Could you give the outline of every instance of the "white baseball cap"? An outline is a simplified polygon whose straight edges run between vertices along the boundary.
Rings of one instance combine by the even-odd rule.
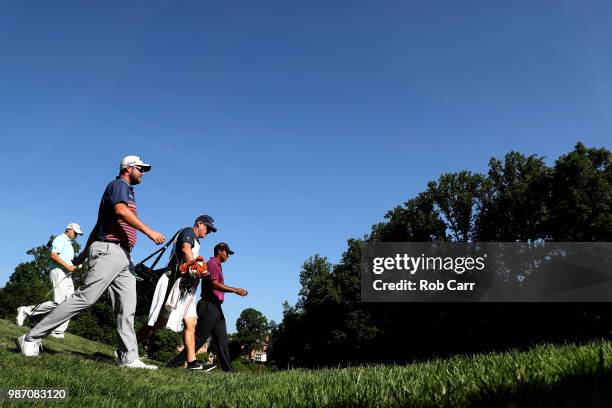
[[[79,224],[75,223],[71,223],[67,225],[66,229],[71,229],[77,233],[77,234],[82,235],[83,233]]]
[[[130,166],[137,166],[141,168],[142,168],[143,172],[147,172],[147,171],[151,170],[151,166],[152,165],[143,163],[143,162],[140,157],[132,155],[130,155],[123,158],[120,163],[120,171]]]

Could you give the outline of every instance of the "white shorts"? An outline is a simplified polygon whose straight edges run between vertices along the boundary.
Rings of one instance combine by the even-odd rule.
[[[150,308],[148,319],[148,325],[153,327],[159,316],[167,318],[169,317],[171,311],[167,310],[164,306],[166,299],[166,293],[169,281],[168,277],[164,274],[158,280]],[[192,301],[186,312],[185,317],[197,317],[195,301]]]
[[[184,317],[185,319],[190,318],[196,318],[197,320],[197,314],[195,298],[195,294],[194,294],[186,312]]]
[[[184,319],[197,318],[195,299],[195,290],[187,293],[179,300],[174,309],[170,309],[166,304],[161,314],[162,316],[168,315],[167,320],[166,328],[170,329],[176,332],[182,332],[184,325]]]
[[[177,305],[176,309],[169,309],[166,307],[163,308],[160,313],[160,316],[164,317],[168,319],[172,313],[178,310],[182,310],[186,312],[184,312],[184,318],[197,318],[197,315],[195,299],[195,294],[188,294],[184,301],[182,301],[180,305]],[[185,309],[185,303],[186,305],[188,300],[189,302]],[[176,313],[181,313],[180,311]]]

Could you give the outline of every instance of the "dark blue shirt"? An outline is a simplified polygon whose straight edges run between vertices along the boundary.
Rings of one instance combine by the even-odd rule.
[[[173,265],[179,265],[185,262],[183,255],[182,248],[183,244],[187,243],[193,248],[196,240],[199,244],[199,240],[194,232],[192,227],[185,227],[180,231],[171,255],[170,264]]]
[[[133,186],[120,177],[118,177],[109,183],[104,192],[100,203],[97,224],[97,238],[101,240],[116,242],[127,248],[132,248],[136,243],[136,229],[131,226],[119,218],[115,213],[114,209],[115,205],[122,202],[126,204],[130,210],[137,216],[137,210]]]

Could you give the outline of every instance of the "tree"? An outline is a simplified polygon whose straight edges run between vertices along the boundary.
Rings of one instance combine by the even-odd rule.
[[[477,240],[483,242],[489,241],[494,242],[523,241],[542,239],[546,239],[546,220],[549,213],[548,205],[550,198],[552,170],[546,166],[542,157],[532,155],[527,157],[517,152],[509,152],[503,162],[495,158],[490,159],[489,166],[488,178],[483,185],[483,207],[478,217],[477,228]]]
[[[283,311],[283,318],[281,323],[271,331],[271,338],[269,348],[270,359],[276,363],[280,367],[285,367],[290,368],[296,364],[296,356],[299,356],[300,350],[302,346],[301,335],[303,332],[303,326],[300,321],[301,312],[300,314],[296,308],[286,301],[282,303]]]
[[[600,241],[612,241],[612,153],[606,149],[586,148],[582,143],[578,143],[573,151],[560,157],[555,163],[552,179],[552,191],[549,206],[551,215],[549,221],[550,236],[553,241],[575,241],[579,242]]]
[[[302,287],[299,293],[298,308],[303,309],[310,309],[316,307],[317,304],[327,304],[338,301],[338,295],[334,288],[332,278],[332,266],[325,257],[321,257],[317,254],[305,261],[300,272],[300,283]]]
[[[55,237],[51,236],[46,244],[35,247],[25,252],[34,258],[31,261],[20,263],[15,269],[4,288],[0,289],[0,315],[4,318],[14,318],[16,312],[16,308],[22,305],[28,305],[46,300],[45,296],[51,288],[48,275],[53,266],[50,259],[52,242]],[[75,243],[75,253],[80,247]]]
[[[236,339],[240,342],[243,347],[243,353],[248,354],[253,350],[263,345],[270,333],[270,328],[266,317],[260,312],[252,308],[248,308],[243,310],[236,322],[236,326],[237,330]]]
[[[482,207],[484,176],[466,171],[462,171],[458,173],[447,173],[439,177],[438,181],[432,181],[428,183],[428,192],[431,196],[438,213],[441,214],[455,242],[466,242],[470,241],[474,238],[476,221],[479,212]]]
[[[0,316],[11,320],[15,318],[17,306],[32,305],[51,299],[52,295],[45,297],[52,289],[48,274],[53,267],[50,256],[52,242],[55,237],[51,236],[46,244],[35,247],[27,251],[28,255],[32,256],[33,260],[18,264],[4,288],[0,288]],[[90,308],[80,313],[72,319],[68,329],[70,333],[109,344],[116,344],[115,324],[116,320],[109,301],[105,295],[97,303]],[[73,278],[76,287],[83,283],[88,268],[84,269],[74,273]],[[44,315],[31,317],[25,322],[32,326],[42,319]],[[75,241],[73,245],[76,254],[80,249],[80,245]]]
[[[612,324],[612,311],[604,304],[503,303],[491,304],[463,303],[361,303],[361,250],[367,242],[494,241],[612,241],[612,154],[606,149],[589,149],[579,143],[572,152],[560,157],[553,167],[547,166],[542,157],[510,151],[502,160],[491,158],[488,174],[475,174],[465,171],[443,175],[428,184],[426,190],[385,214],[385,222],[372,226],[370,234],[361,239],[349,239],[347,248],[337,265],[331,265],[326,258],[316,255],[305,262],[300,273],[301,288],[296,306],[285,304],[282,322],[274,332],[271,345],[271,357],[279,367],[306,366],[310,367],[373,362],[404,362],[462,352],[480,352],[527,346],[540,341],[585,340],[609,335]]]
[[[446,241],[448,238],[446,233],[447,227],[445,223],[442,219],[439,211],[435,204],[433,195],[429,192],[420,193],[420,194],[404,203],[404,207],[399,206],[388,212],[384,217],[389,221],[373,226],[369,240],[375,242],[405,242],[414,241],[418,242],[441,241]]]

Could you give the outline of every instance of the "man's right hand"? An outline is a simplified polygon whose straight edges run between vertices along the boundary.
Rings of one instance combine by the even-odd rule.
[[[78,269],[77,266],[69,265],[67,269],[68,272],[71,273]]]
[[[153,230],[151,230],[147,235],[152,241],[159,245],[165,241],[165,236]]]

